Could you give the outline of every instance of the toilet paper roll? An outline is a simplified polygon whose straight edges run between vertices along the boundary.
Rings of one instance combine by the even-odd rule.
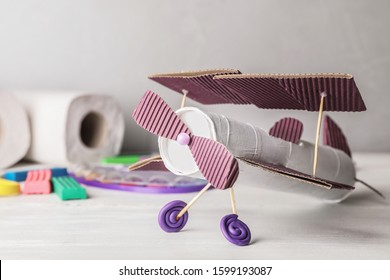
[[[16,163],[23,158],[26,154],[30,145],[30,129],[27,114],[22,105],[16,97],[4,91],[0,91],[0,168],[6,168]]]
[[[122,144],[124,133],[124,117],[119,105],[112,97],[103,95],[91,94],[84,92],[53,92],[19,92],[15,93],[22,102],[26,109],[31,123],[32,138],[31,145],[26,157],[28,159],[44,163],[66,164],[67,163],[84,163],[97,161],[103,157],[117,155],[119,152]]]

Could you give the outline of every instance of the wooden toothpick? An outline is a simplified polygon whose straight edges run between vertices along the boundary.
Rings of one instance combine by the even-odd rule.
[[[235,198],[233,187],[231,187],[230,190],[230,195],[232,207],[232,211],[234,215],[235,213],[237,216],[237,210]]]
[[[183,216],[186,211],[201,197],[211,186],[211,185],[209,182],[191,201],[180,211],[176,218],[176,220],[179,220],[181,216]]]
[[[314,153],[313,172],[313,177],[316,177],[317,168],[318,158],[318,146],[320,134],[320,132],[322,121],[322,117],[324,102],[324,100],[327,94],[325,93],[327,92],[322,92],[321,95],[320,106],[318,116],[317,128],[316,135],[315,148]]]
[[[185,107],[186,99],[188,92],[188,90],[183,89],[182,91],[183,95],[181,104],[181,108]]]

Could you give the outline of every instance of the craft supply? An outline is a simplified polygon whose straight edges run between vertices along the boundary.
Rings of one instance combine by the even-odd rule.
[[[221,230],[226,239],[232,243],[242,246],[250,243],[251,234],[247,225],[238,219],[235,196],[232,188],[239,176],[239,165],[237,159],[258,172],[266,171],[289,180],[290,189],[296,191],[296,185],[304,192],[336,202],[341,201],[354,189],[353,185],[356,181],[354,164],[349,156],[345,153],[347,145],[342,133],[329,120],[326,125],[328,135],[325,139],[334,147],[345,147],[340,150],[325,146],[320,148],[318,144],[323,111],[362,111],[366,109],[352,76],[347,74],[301,74],[295,75],[267,74],[242,75],[233,72],[225,75],[219,71],[206,71],[160,74],[151,76],[152,79],[178,92],[183,93],[181,108],[175,112],[155,93],[147,91],[132,114],[134,120],[147,131],[158,135],[160,155],[166,167],[175,174],[205,178],[209,183],[187,204],[182,201],[172,201],[161,209],[158,219],[160,227],[165,231],[172,232],[180,231],[185,225],[188,219],[188,210],[211,185],[219,189],[230,189],[230,194],[233,214],[225,216],[220,222]],[[301,140],[303,128],[302,122],[291,118],[285,118],[276,123],[271,129],[269,134],[253,125],[240,123],[223,116],[204,112],[192,107],[184,107],[186,96],[204,104],[228,103],[241,104],[253,104],[260,108],[275,109],[298,109],[319,112],[315,145]],[[325,92],[330,94],[325,104]],[[154,160],[145,159],[145,165]],[[320,93],[321,97],[320,102],[316,96]],[[329,133],[336,133],[335,138]],[[247,176],[251,173],[243,172]]]
[[[301,140],[296,144],[276,137],[272,137],[265,131],[250,124],[242,123],[224,116],[205,112],[197,108],[187,107],[176,111],[176,113],[195,135],[211,138],[226,146],[235,157],[253,162],[263,162],[283,166],[307,174],[312,174],[314,144]],[[351,186],[354,184],[356,175],[353,162],[343,151],[323,146],[318,146],[318,177]],[[180,145],[177,141],[171,140],[160,136],[158,140],[160,153],[167,169],[177,175],[193,176],[199,178],[204,178],[190,150],[185,146]],[[294,193],[300,193],[326,200],[339,200],[345,198],[353,189],[338,190],[336,198],[334,193],[319,191],[307,191],[305,187],[301,190],[293,188],[287,188],[275,183],[268,186],[275,190],[280,189]],[[264,180],[261,176],[256,180]]]
[[[183,97],[182,98],[181,105],[180,109],[181,108],[185,107],[187,94],[188,94],[188,90],[182,90]]]
[[[0,168],[6,168],[11,166],[16,163],[24,157],[29,149],[31,137],[29,122],[26,111],[20,101],[10,93],[0,90]]]
[[[133,184],[135,185],[112,183],[108,183],[94,180],[90,180],[80,177],[74,176],[75,180],[81,184],[88,186],[111,190],[116,190],[121,191],[132,192],[148,194],[175,194],[196,192],[200,191],[206,183],[202,179],[202,184],[197,184],[195,183],[192,185],[187,184],[186,186],[176,185],[178,186],[155,185],[145,186],[139,185]]]
[[[252,104],[263,109],[294,109],[312,111],[319,111],[321,101],[320,96],[320,92],[326,92],[328,96],[324,105],[324,111],[358,112],[366,110],[366,107],[352,75],[339,73],[320,73],[316,74],[246,74],[218,75],[213,77],[214,83],[209,86],[212,87],[218,84],[225,87],[235,96],[239,96],[247,102],[237,102],[238,99],[228,98],[229,103],[240,104]],[[208,98],[205,94],[204,99]]]
[[[33,170],[28,172],[26,180],[24,184],[23,193],[24,194],[49,194],[51,191],[51,186],[50,182],[51,176],[51,170]]]
[[[319,95],[321,95],[321,99],[319,109],[317,125],[315,143],[314,153],[313,166],[313,177],[316,177],[318,160],[318,147],[320,135],[320,131],[322,122],[322,117],[324,104],[324,100],[326,96],[326,92],[323,92]]]
[[[3,178],[14,181],[18,182],[22,182],[26,180],[28,171],[7,171],[3,176]]]
[[[68,173],[67,168],[51,168],[51,177],[54,178],[52,177],[57,177],[68,176]]]
[[[190,151],[199,169],[207,180],[215,187],[221,189],[230,188],[235,181],[236,176],[231,177],[231,174],[238,174],[238,165],[236,160],[229,152],[225,146],[211,139],[195,135],[195,131],[190,137],[190,130],[180,119],[172,109],[157,95],[151,91],[147,91],[134,112],[133,117],[140,126],[157,135],[166,139],[169,139],[175,142],[177,141],[178,145]],[[165,118],[161,120],[161,116],[155,113],[156,111],[164,114]],[[205,157],[209,158],[209,161],[204,160]],[[170,128],[168,124],[172,124]]]
[[[6,179],[19,182],[25,181],[27,177],[27,175],[30,170],[23,170],[19,171],[9,171],[4,174],[3,177]],[[68,173],[66,168],[52,168],[51,171],[51,177],[67,176],[69,174]]]
[[[177,214],[176,219],[176,220],[180,219],[197,200],[212,186],[209,182],[191,201]]]
[[[119,105],[112,97],[103,95],[92,94],[85,92],[78,92],[37,91],[33,92],[19,92],[15,93],[24,105],[28,113],[30,119],[32,132],[32,139],[31,146],[27,155],[27,159],[43,163],[66,164],[70,162],[76,163],[85,162],[98,162],[102,157],[113,156],[118,154],[122,144],[124,132],[124,119],[123,114]]]
[[[303,126],[302,122],[296,119],[287,117],[289,118],[284,118],[276,122],[273,127],[269,130],[268,134],[271,136],[276,137],[295,144],[299,144],[303,131]]]
[[[133,117],[138,124],[145,129],[159,136],[159,139],[164,138],[176,142],[178,146],[185,147],[191,152],[194,162],[208,183],[187,205],[177,205],[176,201],[169,203],[163,207],[159,214],[159,224],[162,229],[168,232],[180,231],[184,226],[188,218],[188,210],[199,198],[203,194],[212,186],[219,189],[224,189],[231,188],[238,177],[239,171],[237,160],[227,147],[213,139],[203,137],[195,134],[171,108],[157,95],[151,91],[147,91],[133,113]],[[238,243],[234,243],[238,245],[249,245],[250,238]],[[242,224],[249,230],[245,223],[237,219],[236,223]],[[235,201],[234,192],[231,191],[232,201]],[[234,212],[237,212],[235,203],[232,204]],[[172,213],[177,213],[175,212],[182,207],[175,217]],[[232,242],[232,239],[226,238]],[[175,209],[171,211],[171,207]],[[177,201],[181,204],[183,202]]]
[[[207,182],[201,179],[193,178],[182,176],[178,176],[167,171],[162,171],[158,170],[150,171],[139,170],[128,172],[127,167],[123,166],[124,167],[117,166],[113,167],[107,166],[102,166],[95,164],[97,165],[79,165],[71,166],[71,176],[75,178],[81,184],[93,187],[115,190],[155,194],[172,193],[181,193],[196,192],[200,190],[205,186]]]
[[[51,180],[53,184],[53,189],[54,191],[61,200],[68,200],[85,199],[87,198],[87,194],[85,188],[82,187],[74,178],[67,176],[63,176],[59,177],[56,177],[51,179]]]
[[[20,192],[20,188],[19,183],[12,181],[7,180],[0,178],[0,196],[9,196],[18,195]]]
[[[139,161],[141,157],[138,155],[118,155],[120,156],[110,157],[106,157],[101,160],[101,163],[110,164],[133,164]]]
[[[170,202],[163,207],[161,209],[158,216],[158,222],[161,228],[162,229],[167,232],[179,232],[186,224],[188,220],[188,213],[186,210],[180,218],[177,218],[179,213],[185,208],[187,204],[184,202],[179,200],[175,200]]]
[[[161,84],[185,96],[182,100],[182,106],[185,102],[185,98],[191,98],[191,99],[204,104],[210,104],[231,103],[231,100],[236,100],[241,103],[246,103],[239,95],[233,93],[226,87],[218,83],[214,82],[213,78],[225,74],[239,74],[241,71],[234,69],[216,69],[214,70],[194,71],[171,73],[156,74],[148,77],[148,78]]]
[[[230,195],[232,208],[232,212],[233,214],[237,214],[237,210],[236,203],[235,199],[234,188],[230,188]]]
[[[167,170],[161,158],[161,156],[157,155],[159,156],[152,156],[148,158],[144,159],[141,160],[129,166],[129,171],[136,170],[134,169],[141,170],[156,170],[165,171]]]

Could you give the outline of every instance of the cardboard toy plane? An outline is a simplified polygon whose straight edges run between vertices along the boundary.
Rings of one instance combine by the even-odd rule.
[[[328,116],[322,117],[323,111],[357,112],[367,110],[352,75],[346,74],[241,74],[239,70],[229,69],[184,72],[152,75],[149,78],[183,95],[181,108],[174,112],[155,92],[147,91],[133,113],[133,118],[141,127],[159,136],[158,141],[160,157],[154,157],[131,166],[130,171],[161,160],[167,169],[176,174],[204,178],[209,182],[188,204],[182,201],[173,201],[164,206],[159,213],[159,225],[165,232],[178,232],[184,227],[188,219],[188,210],[199,197],[210,187],[230,190],[233,213],[221,218],[221,231],[227,240],[239,246],[250,244],[251,234],[248,226],[238,218],[233,188],[236,182],[244,182],[239,175],[239,170],[245,170],[245,180],[258,180],[258,174],[266,172],[267,184],[273,188],[296,193],[302,193],[321,198],[327,201],[339,202],[346,198],[354,188],[354,184],[358,181],[364,183],[356,178],[355,168],[346,138],[337,124]],[[280,120],[267,132],[248,123],[241,123],[221,115],[204,112],[198,108],[185,106],[186,97],[203,104],[252,104],[262,109],[287,109],[313,111],[318,111],[318,120],[315,144],[302,140],[303,125],[299,120],[287,117]],[[323,122],[323,145],[319,145],[320,128]]]

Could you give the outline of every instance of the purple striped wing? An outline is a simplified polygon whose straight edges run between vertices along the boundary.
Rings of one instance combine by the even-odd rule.
[[[190,135],[190,131],[187,126],[183,123],[173,110],[165,103],[163,99],[150,90],[146,92],[136,108],[133,113],[133,117],[137,124],[144,128],[146,130],[157,135],[174,140],[176,140],[178,135],[183,132]]]
[[[280,79],[279,82],[291,95],[301,103],[306,110],[311,111],[318,111],[320,104],[321,97],[319,93],[326,92],[327,96],[325,99],[324,107],[324,111],[365,111],[366,108],[362,98],[352,76],[330,77],[324,76],[326,77],[303,77]]]
[[[242,96],[232,91],[226,87],[217,82],[212,78],[218,75],[229,74],[237,74],[241,71],[233,69],[220,69],[216,70],[211,70],[192,72],[183,72],[164,74],[157,74],[148,77],[150,79],[163,85],[179,93],[183,94],[183,90],[188,91],[188,97],[195,101],[204,104],[220,104],[225,103],[246,104],[250,104]]]
[[[190,149],[194,157],[194,159],[202,174],[215,188],[222,189],[226,189],[232,187],[236,180],[239,173],[238,162],[234,157],[227,149],[224,145],[213,140],[207,138],[196,136],[192,136],[190,145]]]
[[[323,133],[323,144],[344,151],[347,155],[351,157],[351,152],[346,138],[340,127],[328,116],[325,116],[324,120]]]
[[[270,75],[262,74],[253,74],[247,75],[221,75],[214,77],[216,81],[242,96],[243,99],[248,101],[258,107],[268,109],[296,109],[312,111],[319,111],[321,97],[320,92],[327,92],[327,98],[325,98],[324,111],[365,111],[366,107],[354,80],[352,75],[344,74],[296,74],[292,75],[284,74],[274,74]]]
[[[274,137],[282,139],[286,141],[291,142],[295,144],[298,144],[301,138],[303,131],[303,123],[298,120],[294,118],[283,118],[274,124],[274,126],[270,129],[269,134],[270,135]]]
[[[300,103],[279,84],[278,80],[274,79],[266,79],[243,75],[228,75],[226,76],[218,76],[214,79],[221,84],[229,88],[233,91],[242,96],[243,99],[247,100],[251,103],[260,108],[269,109],[304,109]]]
[[[197,76],[188,78],[189,80],[198,85],[218,96],[226,101],[226,103],[241,104],[250,104],[250,102],[246,100],[240,95],[232,91],[228,88],[222,85],[217,82],[212,78],[216,75],[199,75],[201,76]]]

